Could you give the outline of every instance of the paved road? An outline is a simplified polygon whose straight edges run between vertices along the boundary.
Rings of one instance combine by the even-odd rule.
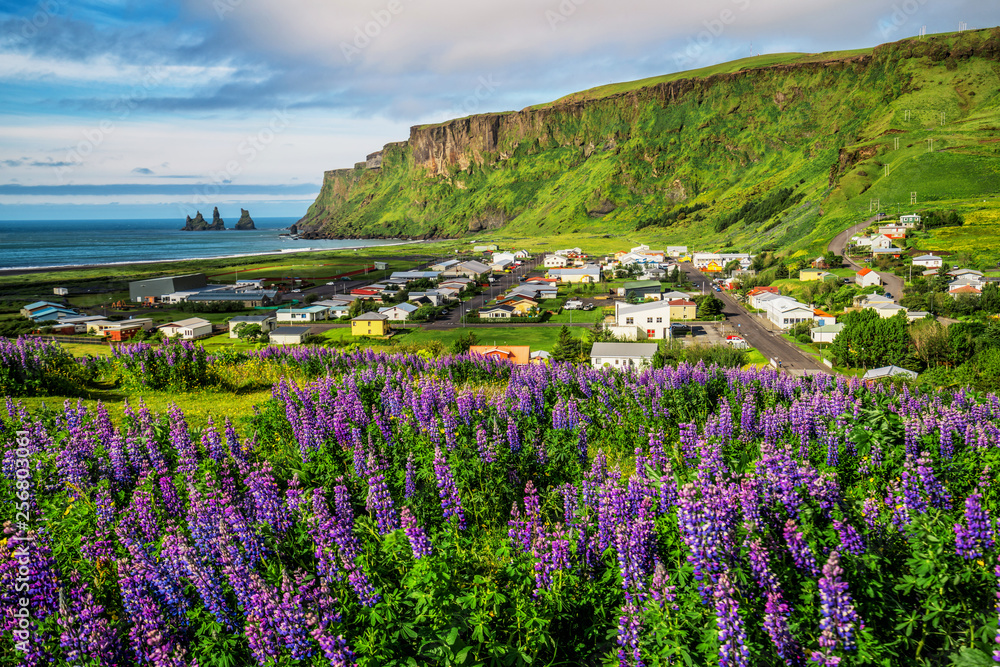
[[[794,374],[830,373],[830,369],[804,353],[793,344],[781,337],[780,332],[768,330],[770,322],[746,311],[738,304],[734,298],[725,292],[717,293],[724,304],[724,313],[727,318],[727,328],[731,324],[748,343],[762,353],[766,358],[781,362],[781,368]],[[697,289],[705,291],[713,289],[709,280],[690,263],[683,263],[682,268]]]
[[[860,225],[852,226],[839,234],[828,244],[828,249],[835,254],[843,256],[845,263],[859,270],[864,267],[846,256],[844,252],[848,240],[859,226],[862,229],[876,222],[876,217],[873,216]],[[886,290],[896,302],[903,294],[903,279],[890,272],[877,272],[882,280]]]

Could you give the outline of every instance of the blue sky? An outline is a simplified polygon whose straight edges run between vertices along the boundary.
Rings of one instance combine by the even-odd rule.
[[[208,210],[218,204],[225,217],[242,206],[259,215],[302,216],[320,186],[323,170],[350,166],[387,142],[406,139],[411,125],[481,112],[518,109],[593,86],[700,67],[757,53],[814,52],[864,47],[913,36],[925,25],[929,33],[998,25],[1000,13],[993,3],[965,0],[944,3],[927,0],[583,0],[263,0],[42,0],[35,2],[0,2],[0,219],[32,219],[173,216],[180,208]]]

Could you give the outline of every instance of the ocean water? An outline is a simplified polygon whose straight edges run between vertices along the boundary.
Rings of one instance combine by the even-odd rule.
[[[224,231],[185,232],[179,230],[183,223],[176,220],[38,221],[0,221],[0,269],[86,265],[219,257],[298,250],[371,246],[398,243],[392,240],[290,240],[278,238],[298,219],[294,218],[254,218],[256,231],[238,231],[231,229]],[[238,220],[227,220],[226,226],[232,228]]]

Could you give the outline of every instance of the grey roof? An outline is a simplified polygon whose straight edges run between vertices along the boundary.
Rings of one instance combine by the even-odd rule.
[[[196,302],[203,301],[251,301],[265,298],[274,299],[277,295],[277,291],[273,290],[256,290],[237,292],[230,291],[222,292],[210,292],[194,294],[188,297],[188,301]]]
[[[353,318],[352,322],[354,321],[376,320],[380,321],[388,319],[386,315],[380,313],[374,312],[368,312]]]
[[[260,323],[268,320],[275,319],[275,315],[251,315],[249,316],[237,316],[230,319],[229,322],[237,322]]]
[[[656,343],[621,343],[599,342],[594,344],[591,353],[591,358],[614,357],[634,357],[649,358],[653,356],[657,350],[658,346]]]
[[[819,333],[840,333],[843,329],[845,325],[842,323],[836,323],[812,328],[810,332]]]
[[[397,308],[401,310],[405,311],[409,313],[416,311],[418,307],[412,304],[406,302],[398,304],[381,308],[377,311],[381,313]]]
[[[308,327],[293,327],[287,326],[285,327],[280,327],[273,330],[270,334],[270,336],[279,336],[302,335],[306,334],[310,328]]]
[[[869,370],[865,373],[862,379],[875,379],[900,375],[906,376],[912,378],[916,378],[918,374],[913,371],[893,365]]]
[[[513,307],[505,305],[496,305],[494,306],[484,307],[480,309],[480,312],[485,312],[504,311],[510,313],[514,312],[515,309]]]

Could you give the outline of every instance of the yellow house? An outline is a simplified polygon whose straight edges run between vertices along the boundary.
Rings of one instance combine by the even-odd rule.
[[[714,273],[722,272],[724,268],[714,261],[710,261],[706,266],[704,270],[705,272]]]
[[[509,306],[514,309],[513,316],[527,316],[532,309],[537,307],[537,302],[529,298],[511,298],[513,299],[497,301],[500,304]]]
[[[671,322],[676,321],[688,321],[695,320],[697,307],[696,302],[683,299],[676,299],[668,301]]]
[[[823,269],[813,269],[800,269],[800,281],[813,281],[822,280],[827,271]]]
[[[353,336],[383,336],[388,335],[390,328],[388,316],[380,313],[370,312],[358,316],[351,320],[351,331]]]

